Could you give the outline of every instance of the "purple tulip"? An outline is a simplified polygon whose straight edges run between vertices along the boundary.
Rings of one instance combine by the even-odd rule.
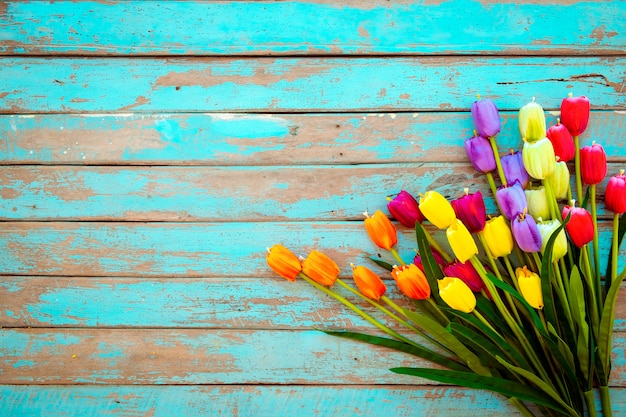
[[[496,169],[496,163],[493,151],[489,140],[482,136],[475,136],[465,140],[465,146],[468,157],[476,170],[486,173]]]
[[[494,103],[488,99],[479,99],[472,104],[471,108],[471,112],[474,124],[479,135],[486,137],[492,137],[498,134],[501,128],[498,110]]]
[[[507,183],[512,183],[516,181],[519,181],[524,189],[527,187],[530,179],[529,175],[524,166],[521,151],[516,151],[501,157],[501,163]]]
[[[520,248],[522,250],[529,253],[540,252],[542,245],[542,238],[538,227],[533,217],[525,211],[516,216],[516,218],[511,220],[511,228],[513,236],[517,244]]]
[[[470,233],[476,233],[481,231],[484,229],[486,221],[486,210],[484,201],[480,190],[473,194],[468,194],[466,188],[466,195],[450,202],[458,219],[466,226]]]
[[[496,198],[503,215],[508,219],[512,221],[515,218],[520,214],[527,211],[527,202],[525,193],[523,188],[519,181],[516,180],[515,182],[499,187],[496,192]]]
[[[425,219],[419,208],[418,203],[412,195],[403,190],[397,194],[395,198],[389,200],[387,207],[391,215],[399,222],[405,226],[413,228],[415,227],[416,222],[422,223]]]

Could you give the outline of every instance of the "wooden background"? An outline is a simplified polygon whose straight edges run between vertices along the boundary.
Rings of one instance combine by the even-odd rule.
[[[515,111],[535,96],[554,124],[561,99],[571,92],[591,98],[593,113],[582,143],[601,142],[610,156],[610,175],[625,167],[626,95],[626,6],[625,2],[531,1],[317,1],[0,2],[0,415],[5,416],[277,416],[498,416],[517,413],[500,396],[392,374],[388,367],[417,365],[405,355],[323,335],[317,328],[370,330],[367,324],[303,282],[289,283],[273,275],[265,265],[265,247],[281,242],[304,256],[315,247],[334,257],[349,277],[349,262],[362,262],[376,251],[362,229],[362,212],[384,208],[386,195],[405,189],[415,194],[432,188],[457,198],[465,187],[487,191],[483,177],[472,171],[461,144],[473,132],[468,108],[479,93],[494,100],[502,111],[501,153],[520,146]],[[616,416],[626,413],[626,294],[622,292],[616,325],[612,388]],[[402,251],[409,260],[413,249],[410,231],[403,230]]]

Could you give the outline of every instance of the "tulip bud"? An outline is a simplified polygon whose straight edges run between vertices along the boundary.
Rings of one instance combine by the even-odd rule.
[[[543,108],[537,103],[536,103],[534,97],[532,101],[524,106],[519,110],[519,116],[518,120],[520,133],[524,141],[532,142],[544,138],[546,135],[546,127],[545,116]]]
[[[465,148],[470,161],[476,170],[485,173],[492,171],[496,169],[496,163],[495,158],[491,144],[488,139],[482,136],[475,136],[464,140]]]
[[[420,210],[417,202],[411,194],[403,190],[387,203],[387,207],[391,215],[400,223],[407,227],[414,228],[416,223],[422,223],[425,219]]]
[[[474,240],[464,224],[460,220],[456,219],[446,230],[446,236],[455,256],[459,261],[464,263],[478,253],[478,249]]]
[[[501,186],[496,190],[496,199],[503,215],[508,219],[511,220],[515,218],[527,208],[527,202],[525,192],[518,180],[513,183]]]
[[[552,143],[555,154],[559,159],[559,161],[567,162],[574,158],[575,154],[575,145],[571,134],[565,125],[560,123],[560,119],[557,119],[557,124],[550,127],[547,131],[547,137],[550,141]]]
[[[620,215],[626,212],[626,175],[624,175],[624,170],[621,170],[620,173],[610,178],[606,187],[605,204],[607,210]]]
[[[501,163],[507,183],[514,183],[517,179],[525,190],[529,182],[530,177],[523,163],[522,155],[521,151],[516,151],[503,156],[501,159]]]
[[[542,309],[544,305],[541,287],[541,278],[535,273],[528,270],[526,266],[522,268],[516,268],[515,271],[519,288],[522,296],[534,309]]]
[[[449,202],[439,193],[435,191],[429,191],[419,198],[419,207],[422,213],[426,218],[428,220],[439,229],[446,229],[456,218],[454,210]]]
[[[403,294],[410,298],[418,300],[429,299],[431,292],[431,290],[425,275],[417,266],[413,264],[402,266],[393,266],[392,275],[398,287]]]
[[[383,249],[389,250],[397,244],[397,233],[395,228],[387,216],[382,211],[378,210],[370,217],[367,213],[363,213],[366,217],[364,223],[367,232],[371,240],[379,247]]]
[[[555,219],[554,220],[542,221],[538,222],[537,224],[542,240],[541,254],[543,255],[546,249],[548,241],[554,232],[561,224],[559,220]],[[556,262],[567,254],[568,247],[567,240],[564,230],[560,230],[554,242],[552,253],[551,262]]]
[[[594,223],[591,214],[586,209],[572,206],[564,206],[562,213],[563,220],[570,214],[570,219],[566,226],[566,231],[574,245],[580,248],[593,240],[594,234]]]
[[[276,243],[270,250],[268,247],[268,253],[266,257],[266,261],[270,268],[280,276],[292,282],[296,279],[302,268],[300,261],[297,256],[284,246]]]
[[[340,270],[336,263],[326,255],[321,252],[316,250],[312,250],[307,257],[307,258],[302,261],[302,272],[317,283],[324,286],[332,286],[335,282],[339,275]]]
[[[525,168],[531,177],[541,180],[547,178],[554,172],[556,159],[552,145],[548,139],[544,137],[533,142],[524,142],[522,152],[522,156]]]
[[[584,132],[587,126],[590,114],[590,103],[586,96],[574,97],[570,93],[568,97],[562,100],[561,107],[561,120],[562,122],[573,136],[578,136]]]
[[[535,189],[529,189],[525,190],[525,193],[528,204],[528,212],[535,218],[551,219],[548,199],[545,187],[541,186]]]
[[[562,200],[567,198],[570,184],[570,172],[568,167],[565,162],[560,161],[555,163],[555,170],[553,174],[546,179],[549,184],[555,199]]]
[[[461,279],[454,277],[445,277],[438,281],[439,293],[442,299],[449,306],[454,309],[466,313],[471,313],[476,306],[476,299],[471,289]]]
[[[351,264],[353,271],[353,278],[357,287],[362,294],[371,299],[379,300],[381,296],[385,294],[386,290],[386,286],[380,277],[368,268],[364,266],[355,266]]]
[[[492,257],[496,258],[510,255],[514,247],[512,232],[506,220],[503,216],[498,216],[487,220],[483,233],[486,242]]]
[[[478,131],[479,135],[486,137],[492,137],[498,134],[501,128],[499,114],[496,106],[490,99],[479,99],[472,104],[471,109],[472,118],[477,131]]]
[[[583,183],[590,185],[591,184],[597,184],[603,181],[607,173],[607,159],[606,154],[602,146],[602,145],[594,143],[590,146],[586,146],[580,149],[580,154],[581,176]]]
[[[542,239],[536,223],[533,217],[525,212],[518,215],[516,219],[511,220],[511,228],[514,239],[518,246],[525,252],[531,253],[540,252],[542,245]]]
[[[463,223],[471,233],[476,233],[482,231],[485,225],[486,219],[486,210],[484,201],[480,190],[473,194],[469,194],[466,188],[466,195],[455,200],[450,201],[457,218],[463,222]]]
[[[484,282],[474,267],[470,262],[463,263],[459,262],[454,262],[444,266],[444,274],[449,277],[455,277],[460,279],[474,292],[480,292],[484,286]]]

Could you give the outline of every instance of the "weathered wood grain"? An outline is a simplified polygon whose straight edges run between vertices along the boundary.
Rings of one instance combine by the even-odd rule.
[[[360,222],[308,222],[252,222],[184,223],[152,222],[148,223],[118,222],[4,222],[0,224],[0,275],[104,276],[225,277],[263,277],[274,276],[265,263],[266,248],[280,242],[298,254],[304,256],[314,248],[325,252],[337,262],[346,276],[351,276],[349,263],[370,264],[369,256],[379,256],[394,264],[393,257],[373,245]],[[398,249],[406,261],[411,261],[415,255],[414,231],[402,228]],[[600,227],[600,251],[607,254],[610,239],[608,223]],[[626,261],[626,247],[622,246],[619,257],[620,270]],[[435,234],[445,248],[445,237],[442,231]],[[607,260],[602,257],[601,263],[603,270]]]
[[[332,336],[319,331],[276,331],[187,329],[183,330],[139,329],[1,329],[0,334],[0,361],[3,371],[0,375],[0,384],[135,384],[139,385],[170,384],[188,385],[205,384],[319,384],[321,380],[326,384],[358,385],[363,384],[431,384],[424,379],[394,374],[387,369],[396,366],[431,366],[428,362],[396,351]],[[612,359],[613,369],[609,386],[624,387],[626,383],[626,357],[624,353],[626,338],[624,333],[615,333]]]
[[[185,58],[170,59],[148,58],[139,59],[117,58],[59,58],[55,59],[14,57],[4,58],[0,71],[0,113],[145,112],[287,112],[406,111],[429,110],[445,111],[466,110],[478,93],[491,98],[504,110],[516,110],[535,96],[539,102],[557,104],[570,92],[591,97],[596,109],[625,109],[626,59],[622,57],[524,57],[496,58],[451,56],[447,57],[351,58]]]
[[[121,3],[100,2],[40,1],[8,2],[0,12],[1,54],[154,55],[271,55],[416,54],[594,54],[622,54],[626,39],[621,22],[626,19],[624,9],[611,2],[558,1],[547,4],[534,1],[467,2],[460,0],[440,2],[402,0],[392,2],[364,0],[358,1],[297,1],[293,2],[243,1],[230,2],[212,1],[125,2]]]
[[[0,317],[0,327],[25,327],[184,328],[301,330],[319,328],[372,330],[372,325],[330,297],[301,280],[292,283],[280,278],[156,278],[148,277],[126,278],[88,277],[36,277],[0,276],[0,299],[4,300]],[[623,285],[617,300],[615,330],[626,333],[626,284]],[[334,290],[343,295],[390,326],[398,328],[397,323],[378,312],[369,305],[335,284]],[[387,295],[399,305],[411,307],[409,300],[400,294],[394,282],[390,278],[387,282]],[[384,270],[369,265],[383,277],[390,277]],[[345,282],[353,284],[349,278]]]
[[[0,162],[4,164],[28,164],[135,165],[139,164],[176,165],[288,165],[420,162],[468,162],[462,147],[464,140],[472,135],[473,126],[470,114],[466,112],[451,112],[324,114],[132,114],[64,115],[52,114],[30,115],[0,115]],[[587,145],[594,141],[603,145],[609,158],[614,161],[625,161],[623,133],[626,129],[626,111],[592,111],[587,129],[580,138],[581,144]],[[502,130],[496,139],[501,153],[522,147],[518,130],[517,112],[501,112]],[[548,125],[556,124],[561,98],[552,97],[545,105],[557,109],[546,114]],[[468,96],[466,106],[470,106],[473,99]]]

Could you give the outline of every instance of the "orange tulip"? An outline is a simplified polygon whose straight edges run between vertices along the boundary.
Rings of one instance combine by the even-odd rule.
[[[316,250],[312,250],[304,261],[302,261],[302,272],[310,278],[321,285],[326,286],[332,286],[338,277],[340,270],[336,263],[326,255]]]
[[[406,266],[394,266],[392,273],[398,287],[403,294],[410,298],[420,300],[430,298],[431,290],[425,275],[414,263]]]
[[[268,247],[268,253],[266,259],[267,263],[273,271],[275,271],[278,275],[283,277],[288,280],[293,282],[302,269],[301,264],[297,256],[284,246],[276,243],[270,250]]]
[[[389,250],[398,243],[396,229],[387,216],[381,211],[377,210],[373,216],[369,216],[366,211],[364,223],[367,232],[372,241],[379,247],[383,249]]]
[[[351,265],[353,269],[353,278],[356,285],[362,294],[369,298],[376,300],[379,300],[381,296],[385,293],[387,289],[385,284],[379,276],[365,266],[357,266]]]

